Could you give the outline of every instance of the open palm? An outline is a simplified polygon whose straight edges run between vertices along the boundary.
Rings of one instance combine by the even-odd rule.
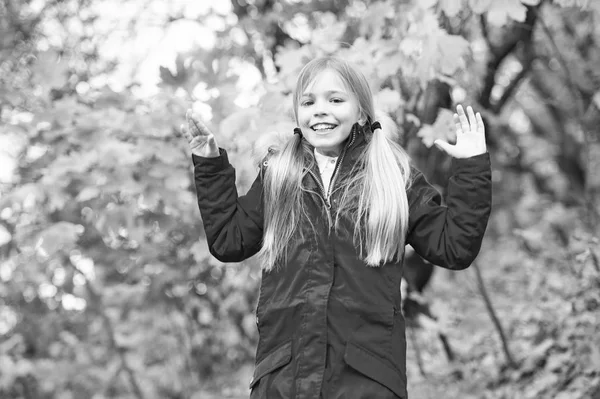
[[[219,156],[219,149],[213,134],[203,121],[192,113],[190,109],[186,113],[187,128],[185,124],[181,124],[181,131],[188,141],[190,145],[190,148],[193,154],[198,156],[210,158]]]
[[[467,107],[468,117],[461,105],[457,105],[457,113],[453,114],[456,127],[456,144],[452,145],[445,141],[439,139],[434,142],[438,147],[453,157],[458,158],[466,158],[482,154],[486,152],[485,129],[480,113],[475,114],[471,106]]]

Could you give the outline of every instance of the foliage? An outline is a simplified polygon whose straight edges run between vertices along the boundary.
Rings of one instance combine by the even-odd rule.
[[[600,33],[592,22],[600,13],[596,2],[525,0],[330,1],[233,2],[229,15],[209,8],[195,17],[198,23],[218,25],[214,48],[195,48],[179,55],[172,68],[160,67],[161,90],[150,98],[138,98],[135,81],[116,90],[98,82],[111,75],[118,63],[101,55],[99,38],[79,26],[100,21],[95,1],[7,2],[1,5],[0,139],[11,145],[7,157],[18,161],[12,173],[3,176],[0,209],[0,396],[18,398],[193,397],[203,390],[230,387],[220,395],[245,394],[247,373],[257,339],[253,312],[260,269],[253,259],[241,265],[223,265],[209,255],[196,206],[189,152],[177,129],[190,105],[209,118],[237,168],[239,189],[243,193],[256,175],[255,145],[266,132],[291,133],[290,94],[300,66],[312,56],[334,53],[355,62],[371,80],[378,107],[389,111],[403,128],[405,146],[426,174],[443,186],[449,160],[429,144],[437,137],[452,139],[451,109],[456,102],[475,104],[485,116],[495,168],[495,209],[486,244],[478,261],[493,276],[492,293],[515,300],[502,303],[513,346],[520,355],[518,370],[504,368],[500,350],[490,348],[490,333],[483,327],[463,349],[462,367],[478,376],[477,383],[442,381],[461,398],[485,388],[491,397],[587,396],[600,386],[598,331],[597,311],[599,275],[598,224],[600,181],[597,165],[599,76],[595,66],[600,58]],[[461,310],[474,308],[471,299],[437,288],[437,293]],[[163,16],[165,27],[185,17],[183,9],[174,8]],[[253,73],[260,79],[246,83]]]

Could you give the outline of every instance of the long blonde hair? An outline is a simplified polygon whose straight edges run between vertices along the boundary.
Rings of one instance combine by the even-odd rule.
[[[375,113],[372,94],[366,77],[347,62],[333,57],[321,57],[313,60],[304,66],[299,75],[293,98],[294,116],[298,123],[297,111],[302,94],[319,73],[327,69],[337,72],[349,90],[357,99],[360,113],[369,125],[377,119],[383,128],[373,133],[368,129],[367,148],[359,157],[344,190],[333,228],[337,229],[340,217],[344,215],[356,221],[353,236],[360,249],[360,255],[368,266],[377,266],[389,261],[399,261],[404,253],[405,239],[408,226],[408,201],[406,192],[410,184],[410,170],[409,157],[399,143],[398,130],[392,119],[383,114]],[[310,222],[304,205],[302,180],[313,162],[312,146],[298,134],[294,134],[281,149],[270,157],[264,178],[264,219],[265,227],[260,255],[265,270],[269,271],[277,265],[287,263],[287,246],[295,233],[299,233],[302,240],[304,233],[301,228],[301,220]]]

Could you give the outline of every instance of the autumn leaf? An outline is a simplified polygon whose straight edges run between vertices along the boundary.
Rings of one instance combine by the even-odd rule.
[[[8,230],[2,225],[0,225],[0,247],[10,242],[12,238],[12,236]]]
[[[460,10],[464,8],[464,4],[465,0],[439,0],[439,5],[445,15],[450,18],[456,16],[460,11]]]
[[[455,141],[456,135],[452,111],[445,109],[440,109],[435,122],[433,125],[424,124],[416,135],[422,139],[423,144],[429,148],[433,145],[435,140],[439,139],[450,142]]]
[[[519,0],[505,0],[503,1],[496,1],[491,4],[488,10],[487,19],[489,23],[495,26],[503,26],[507,24],[510,18],[511,19],[517,22],[525,22],[527,7]]]
[[[65,59],[54,50],[48,50],[39,54],[32,68],[32,81],[36,84],[43,88],[46,93],[51,89],[61,87],[67,82],[68,60]]]
[[[217,139],[220,137],[231,139],[237,136],[248,134],[256,129],[257,121],[261,114],[258,108],[253,107],[251,108],[241,109],[224,119],[220,124]]]
[[[367,35],[374,35],[375,37],[379,37],[385,24],[385,19],[394,17],[394,10],[391,2],[375,2],[370,5],[361,19],[360,30],[361,37]]]
[[[347,24],[345,21],[338,21],[336,17],[333,13],[326,13],[323,17],[323,21],[321,22],[323,26],[312,31],[311,40],[311,44],[315,47],[322,50],[327,54],[333,54],[340,46],[340,37],[346,32]]]
[[[76,198],[78,202],[83,202],[96,198],[101,194],[99,188],[95,186],[87,186],[89,187],[85,187],[82,191],[80,191]]]
[[[52,255],[59,250],[67,250],[73,247],[78,238],[84,231],[84,226],[67,222],[58,222],[39,233],[35,247],[36,251],[43,256],[47,257]]]
[[[438,68],[442,74],[448,75],[452,75],[460,68],[465,66],[464,58],[470,49],[470,44],[464,37],[457,35],[451,35],[444,33],[438,37],[438,42],[437,46],[438,54]]]
[[[490,6],[493,2],[493,0],[469,0],[469,6],[471,7],[472,11],[476,13],[477,14],[481,14],[487,11],[490,7]]]
[[[416,4],[419,7],[426,9],[433,7],[438,3],[438,0],[423,0],[416,2]]]
[[[374,99],[376,107],[377,108],[391,114],[391,113],[395,112],[402,106],[403,102],[400,93],[394,90],[387,88],[385,88],[375,95]]]

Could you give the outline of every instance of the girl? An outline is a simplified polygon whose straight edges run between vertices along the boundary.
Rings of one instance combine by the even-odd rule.
[[[407,398],[405,363],[406,352],[405,325],[400,309],[400,285],[405,244],[409,244],[424,258],[437,265],[456,270],[467,268],[479,252],[491,207],[491,173],[481,116],[468,107],[466,113],[460,105],[455,116],[457,139],[455,146],[439,140],[435,143],[454,158],[444,207],[440,195],[410,163],[407,155],[398,143],[398,131],[389,118],[375,114],[371,92],[365,76],[343,60],[327,57],[312,60],[300,72],[293,100],[296,128],[283,148],[270,148],[257,177],[246,196],[238,196],[235,184],[235,173],[224,150],[217,147],[215,137],[205,125],[188,111],[188,126],[181,129],[191,145],[198,202],[211,254],[223,262],[238,262],[257,254],[261,257],[263,271],[256,314],[259,337],[254,375],[250,385],[252,398]]]

